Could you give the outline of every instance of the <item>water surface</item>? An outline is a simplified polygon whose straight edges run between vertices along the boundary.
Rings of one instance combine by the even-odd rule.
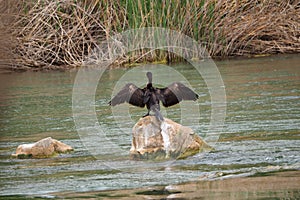
[[[41,197],[53,197],[63,195],[69,196],[90,193],[94,191],[107,191],[106,194],[115,194],[111,190],[151,187],[160,185],[174,187],[179,183],[181,187],[188,186],[190,181],[211,181],[232,178],[238,181],[237,177],[254,176],[262,177],[267,173],[290,170],[289,177],[299,177],[300,161],[300,131],[300,58],[298,54],[287,56],[276,56],[263,58],[221,61],[216,62],[223,79],[226,91],[227,101],[227,110],[225,123],[218,142],[213,144],[215,150],[208,153],[198,154],[185,160],[157,161],[131,161],[128,154],[131,144],[131,130],[133,123],[124,124],[122,131],[116,124],[111,109],[107,105],[114,87],[122,75],[130,69],[116,69],[105,71],[99,83],[95,101],[92,105],[95,109],[98,121],[105,130],[105,138],[100,137],[88,143],[102,150],[96,156],[78,134],[74,123],[72,109],[72,92],[76,71],[64,72],[44,72],[0,73],[0,108],[1,112],[0,125],[0,162],[1,174],[0,178],[1,196],[15,195]],[[50,136],[74,147],[75,151],[68,154],[62,154],[55,158],[41,159],[15,159],[10,156],[19,144],[30,143]],[[201,97],[197,103],[200,111],[199,123],[193,124],[188,124],[196,133],[205,138],[209,125],[211,110],[210,96],[204,81],[195,74],[193,68],[186,64],[175,64],[173,68],[188,78],[190,84]],[[169,118],[180,123],[182,119],[179,105],[161,111]],[[130,107],[129,111],[133,122],[138,120],[141,115],[145,114],[145,109]],[[284,189],[280,194],[286,196],[299,194],[299,184]],[[86,127],[85,132],[93,131],[93,127]],[[208,191],[215,189],[207,187]]]

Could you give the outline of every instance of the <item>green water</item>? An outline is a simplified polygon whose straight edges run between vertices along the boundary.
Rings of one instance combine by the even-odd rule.
[[[124,189],[176,184],[192,181],[213,180],[257,175],[261,176],[269,172],[287,170],[300,170],[300,59],[299,55],[290,55],[216,62],[223,79],[226,93],[227,105],[225,123],[217,143],[212,144],[216,150],[206,153],[199,154],[184,160],[159,161],[131,161],[128,154],[131,144],[131,129],[135,121],[141,116],[146,113],[145,109],[123,106],[128,109],[132,120],[122,125],[122,129],[116,124],[115,119],[122,116],[112,116],[111,108],[107,104],[111,96],[113,88],[122,75],[131,69],[115,69],[105,71],[100,80],[96,93],[95,101],[90,104],[95,110],[98,121],[105,133],[105,139],[101,135],[88,143],[84,141],[82,135],[78,134],[74,121],[72,109],[72,94],[76,71],[64,72],[44,72],[0,73],[0,108],[1,112],[0,125],[0,163],[1,173],[0,180],[1,196],[15,195],[41,197],[55,197],[55,194],[66,193],[119,190]],[[55,158],[41,159],[15,159],[10,156],[19,144],[30,143],[50,136],[74,147],[75,151],[68,154],[62,154]],[[210,105],[210,97],[204,81],[194,71],[192,67],[186,64],[177,64],[172,66],[175,70],[184,75],[200,97],[197,103],[200,112],[199,123],[193,123],[187,124],[205,139],[209,124],[211,112]],[[180,108],[179,105],[166,109],[162,109],[163,115],[176,121],[182,122]],[[93,126],[88,125],[84,131],[89,133],[95,131]],[[90,152],[98,147],[99,152]],[[141,77],[145,82],[147,77]]]

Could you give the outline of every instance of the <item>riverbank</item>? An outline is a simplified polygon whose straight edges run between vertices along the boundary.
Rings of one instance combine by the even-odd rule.
[[[141,199],[212,199],[216,200],[221,199],[231,199],[235,200],[250,199],[298,199],[300,196],[300,171],[286,171],[282,172],[272,172],[250,177],[227,178],[218,180],[202,180],[178,184],[176,185],[160,186],[156,186],[144,188],[100,191],[82,192],[65,192],[45,194],[40,198],[63,199],[71,199],[75,198],[86,199],[120,199],[124,200]],[[32,196],[24,196],[4,196],[8,199],[20,199],[27,198]],[[39,198],[39,196],[34,196],[32,197]]]
[[[263,56],[273,54],[300,53],[299,29],[300,25],[299,4],[295,1],[280,2],[273,0],[267,0],[259,2],[255,0],[245,1],[241,0],[221,1],[217,2],[213,0],[203,1],[179,1],[175,2],[165,1],[160,4],[156,4],[139,0],[135,1],[109,2],[97,0],[63,1],[55,0],[21,2],[12,0],[13,1],[1,1],[2,6],[1,25],[2,32],[9,33],[11,41],[15,41],[11,44],[10,65],[14,70],[65,69],[82,65],[96,50],[100,57],[109,60],[114,59],[114,48],[102,48],[100,53],[97,48],[101,42],[109,39],[116,34],[127,30],[148,27],[159,27],[177,31],[190,37],[202,44],[213,58],[224,58],[240,56]],[[167,51],[159,50],[152,51],[142,48],[118,57],[112,66],[129,66],[135,63],[146,62],[173,62],[182,61],[183,58]],[[0,45],[7,50],[7,42]],[[143,47],[142,42],[138,45]]]
[[[81,197],[85,199],[101,198],[102,199],[148,199],[215,199],[213,200],[222,199],[268,199],[272,198],[279,199],[298,199],[300,196],[300,171],[289,171],[285,172],[274,172],[255,177],[248,177],[232,178],[216,180],[197,181],[179,184],[178,185],[160,186],[136,189],[92,192],[82,193],[62,193],[54,194],[54,197],[63,198],[68,198]]]

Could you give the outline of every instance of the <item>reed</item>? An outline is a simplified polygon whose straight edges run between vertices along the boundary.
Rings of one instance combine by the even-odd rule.
[[[223,0],[219,1],[213,0],[159,0],[155,1],[137,0],[112,1],[106,0],[39,0],[27,1],[23,0],[23,12],[18,14],[17,20],[12,27],[13,33],[16,37],[18,42],[14,52],[17,63],[16,68],[28,67],[43,68],[60,68],[64,66],[79,66],[83,64],[87,57],[92,55],[102,42],[116,34],[129,29],[147,27],[161,27],[178,31],[195,39],[206,47],[210,55],[214,57],[222,57],[259,54],[290,53],[300,53],[300,6],[298,1],[256,0]],[[165,60],[172,62],[183,59],[167,51],[141,49],[121,56],[116,60],[115,65],[121,65],[138,62],[149,62]],[[106,48],[106,50],[97,53],[96,59],[105,60],[113,59],[114,48]]]

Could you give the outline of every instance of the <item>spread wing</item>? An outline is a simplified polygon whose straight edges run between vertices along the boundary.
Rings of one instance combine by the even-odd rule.
[[[159,97],[159,98],[162,102],[162,104],[166,107],[168,107],[176,104],[183,100],[197,100],[199,96],[193,91],[189,88],[187,87],[183,84],[179,82],[175,82],[165,88],[157,89],[157,93]]]
[[[139,88],[135,85],[131,83],[128,83],[115,95],[109,103],[109,105],[113,106],[126,102],[139,107],[143,107],[145,106],[144,99],[144,90]]]

